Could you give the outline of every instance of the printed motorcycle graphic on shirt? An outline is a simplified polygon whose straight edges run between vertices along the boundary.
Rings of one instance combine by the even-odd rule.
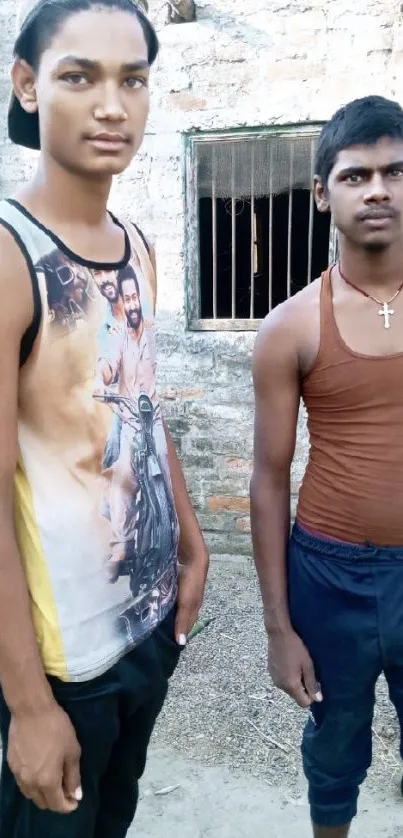
[[[153,624],[161,618],[166,602],[170,600],[176,581],[173,570],[177,548],[177,521],[169,478],[158,454],[153,433],[154,419],[154,408],[150,398],[141,393],[136,406],[130,398],[108,393],[93,396],[111,406],[121,420],[115,430],[130,439],[130,468],[137,481],[136,491],[131,493],[126,499],[130,505],[125,516],[129,526],[126,539],[117,546],[113,543],[109,565],[111,582],[115,582],[121,575],[129,577],[130,589],[134,602],[119,618],[120,628],[131,637],[131,621]],[[103,513],[111,520],[113,532],[119,525],[121,508],[117,509],[118,522],[113,521],[114,504],[108,503]],[[113,478],[110,492],[113,493]],[[121,447],[115,464],[119,460]]]
[[[177,523],[170,482],[165,434],[155,388],[155,327],[144,319],[139,284],[132,265],[117,273],[116,280],[112,279],[110,272],[103,278],[95,277],[97,284],[108,299],[109,315],[107,326],[99,335],[99,356],[97,368],[98,389],[93,395],[114,410],[115,418],[105,449],[103,468],[111,476],[103,513],[111,522],[111,548],[109,560],[110,578],[112,582],[123,575],[128,577],[133,602],[119,619],[119,627],[131,637],[133,622],[152,625],[160,620],[176,584],[175,558],[178,543]]]
[[[175,601],[177,581],[178,526],[169,471],[167,444],[155,385],[156,369],[155,329],[152,297],[135,258],[122,268],[80,266],[59,249],[54,249],[35,266],[45,275],[48,310],[47,327],[55,343],[55,351],[61,351],[63,339],[74,347],[74,335],[80,330],[80,343],[88,330],[88,354],[82,354],[82,388],[89,388],[94,404],[99,404],[104,432],[99,461],[95,468],[99,473],[103,495],[99,505],[99,519],[109,523],[109,545],[103,558],[108,585],[116,583],[114,599],[118,604],[115,628],[125,645],[131,646],[161,621]]]

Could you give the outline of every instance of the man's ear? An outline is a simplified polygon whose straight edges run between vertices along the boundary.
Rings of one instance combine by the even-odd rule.
[[[325,213],[330,211],[330,205],[328,192],[327,187],[323,184],[321,178],[315,174],[313,188],[314,196],[317,208],[320,213]]]
[[[38,109],[36,91],[36,83],[34,71],[26,61],[18,58],[14,63],[11,74],[13,84],[14,92],[22,107],[27,113],[32,114],[36,113]]]

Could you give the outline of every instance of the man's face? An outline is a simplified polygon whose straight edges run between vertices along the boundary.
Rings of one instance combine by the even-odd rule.
[[[62,166],[73,172],[94,177],[108,178],[125,170],[142,143],[149,107],[148,77],[149,73],[148,52],[142,28],[135,15],[117,10],[93,9],[77,13],[68,18],[42,56],[35,80],[35,86],[39,116],[42,148]]]
[[[75,302],[79,304],[83,301],[85,289],[85,282],[81,278],[77,277],[73,282],[73,291],[72,296]]]
[[[126,279],[122,284],[122,298],[128,326],[137,331],[142,323],[142,310],[137,285],[134,279]]]
[[[96,284],[99,289],[101,294],[112,304],[117,302],[119,297],[118,285],[117,284],[116,274],[109,271],[93,270],[93,276]]]
[[[319,209],[323,209],[320,201],[326,201],[332,213],[336,228],[352,243],[367,250],[381,251],[400,239],[403,243],[403,142],[384,138],[374,145],[353,147],[340,152],[329,177],[327,190],[323,191],[321,185],[316,184],[316,195]]]

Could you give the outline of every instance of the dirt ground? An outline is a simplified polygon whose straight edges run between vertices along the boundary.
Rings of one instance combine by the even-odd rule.
[[[300,766],[299,745],[305,714],[273,687],[266,672],[266,646],[255,574],[246,561],[229,565],[213,564],[202,615],[214,618],[212,624],[191,642],[172,681],[170,695],[155,732],[147,772],[143,781],[141,804],[133,833],[144,838],[160,838],[176,834],[176,838],[277,838],[307,838],[310,834],[305,785]],[[401,838],[403,831],[403,805],[398,788],[402,771],[398,751],[398,728],[394,711],[388,700],[385,683],[378,684],[378,700],[374,722],[374,763],[361,798],[362,815],[353,834],[370,838]]]
[[[151,751],[147,773],[143,782],[141,801],[137,818],[130,834],[130,838],[217,838],[311,838],[308,807],[304,797],[295,798],[279,787],[272,787],[244,773],[231,772],[221,767],[203,766],[197,761],[186,760],[177,752],[156,748]],[[367,792],[362,795],[360,817],[352,829],[351,838],[403,838],[403,806],[390,790],[383,798]]]

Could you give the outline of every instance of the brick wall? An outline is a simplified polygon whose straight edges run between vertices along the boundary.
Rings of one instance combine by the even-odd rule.
[[[254,337],[251,333],[188,333],[185,328],[183,134],[194,129],[220,129],[243,126],[265,126],[327,119],[344,101],[374,92],[399,98],[403,66],[403,19],[400,0],[291,0],[221,0],[216,4],[199,0],[197,22],[167,27],[165,11],[158,0],[150,0],[150,13],[158,27],[162,49],[152,80],[152,111],[145,143],[136,161],[116,185],[112,201],[114,210],[131,214],[156,241],[159,273],[160,388],[165,414],[177,443],[198,514],[213,552],[218,555],[250,554],[248,490],[252,451],[252,400],[250,358]],[[8,65],[14,29],[15,2],[0,0],[0,16],[2,61],[0,67],[0,119],[1,191],[8,194],[32,170],[33,156],[5,143],[5,108],[8,95]],[[306,429],[302,416],[293,473],[294,500],[303,473],[307,449]]]

